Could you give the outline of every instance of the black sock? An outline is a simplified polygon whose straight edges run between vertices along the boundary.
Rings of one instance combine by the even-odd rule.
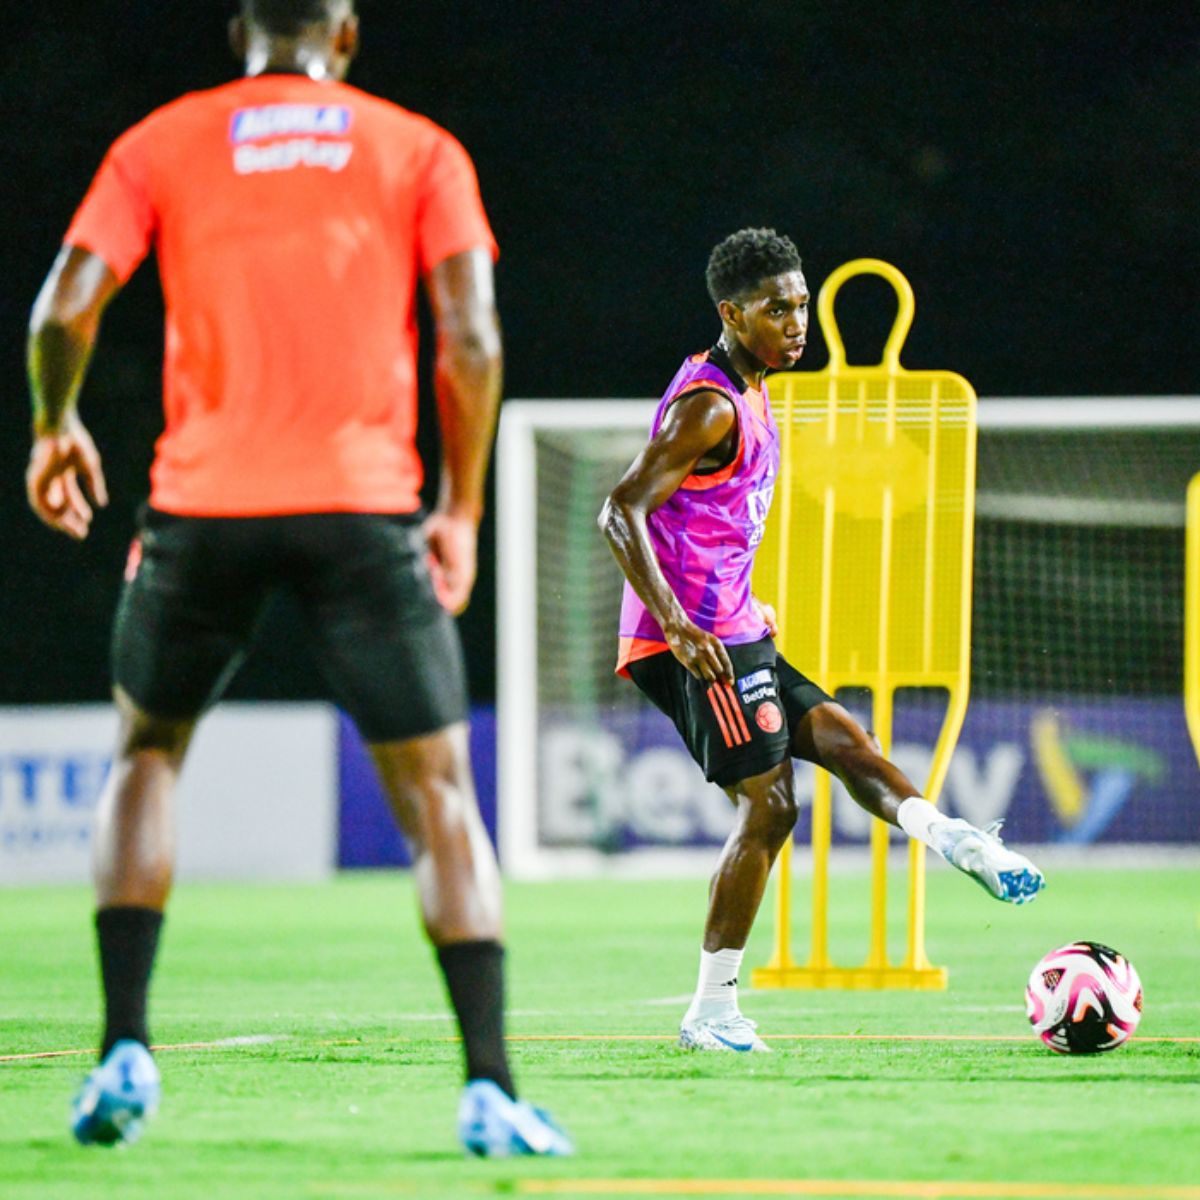
[[[437,953],[464,1042],[467,1080],[485,1079],[493,1081],[510,1097],[515,1098],[516,1092],[509,1068],[504,1040],[504,1000],[503,947],[496,941],[484,940],[454,943],[438,947]]]
[[[149,1045],[146,1014],[148,988],[163,918],[162,912],[142,907],[108,907],[96,912],[96,926],[105,1003],[105,1027],[101,1053],[102,1059],[117,1040],[130,1039]]]

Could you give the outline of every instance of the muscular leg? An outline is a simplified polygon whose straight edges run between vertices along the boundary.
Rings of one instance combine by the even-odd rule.
[[[504,1044],[504,998],[501,889],[497,861],[478,811],[469,760],[467,726],[460,722],[434,734],[370,746],[396,818],[410,845],[424,926],[435,948],[464,1040],[468,1081],[490,1080],[513,1098],[515,1092]]]
[[[743,1019],[738,1008],[737,983],[746,942],[761,902],[771,867],[794,826],[797,814],[792,761],[789,757],[770,771],[748,778],[725,790],[737,807],[736,823],[721,853],[712,881],[696,990],[681,1023],[680,1044],[686,1048],[710,1050],[767,1050],[766,1046],[754,1033],[754,1024]]]
[[[128,1039],[147,1043],[146,1001],[163,913],[171,885],[174,854],[172,802],[174,787],[196,722],[157,718],[139,709],[123,691],[115,689],[114,695],[120,718],[118,740],[110,775],[99,805],[95,834],[93,867],[97,904],[96,923],[105,996],[105,1026],[101,1054],[102,1058],[117,1040]]]
[[[703,949],[709,953],[724,949],[743,949],[760,905],[772,864],[795,824],[797,814],[792,763],[789,758],[772,770],[740,782],[726,791],[737,807],[737,822],[725,844],[711,882]]]
[[[437,733],[400,741],[373,744],[370,748],[396,819],[405,836],[414,860],[414,872],[425,929],[435,947],[470,940],[498,940],[502,932],[502,907],[500,881],[495,855],[478,811],[468,754],[467,729],[461,722]]]
[[[837,775],[860,806],[877,818],[902,828],[909,836],[928,845],[959,870],[971,876],[994,898],[1021,905],[1033,899],[1045,884],[1042,874],[1026,857],[1006,847],[993,830],[980,830],[962,818],[950,818],[924,799],[905,774],[882,756],[871,738],[839,704],[827,701],[809,710],[793,729],[791,747],[793,755],[812,761]]]
[[[158,718],[144,712],[119,688],[113,691],[120,718],[117,746],[111,770],[98,809],[93,855],[93,872],[98,908],[138,906],[162,912],[171,888],[174,856],[173,792],[196,721]]]
[[[858,804],[874,816],[890,824],[899,825],[897,815],[900,804],[906,799],[920,795],[919,791],[897,767],[881,755],[874,741],[840,704],[827,702],[810,709],[793,729],[791,747],[793,756],[812,762],[828,770],[841,781]]]

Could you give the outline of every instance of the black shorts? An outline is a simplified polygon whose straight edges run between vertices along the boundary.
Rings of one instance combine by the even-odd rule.
[[[114,682],[148,713],[169,718],[192,718],[217,701],[244,659],[269,598],[277,589],[289,592],[299,605],[318,667],[334,697],[370,742],[398,740],[436,731],[467,718],[464,658],[454,621],[436,600],[428,568],[426,544],[417,515],[326,513],[240,518],[181,517],[146,509],[131,550],[114,626],[112,654]]]
[[[775,767],[788,757],[792,728],[808,711],[832,698],[778,655],[771,637],[752,643],[726,646],[736,675],[733,685],[708,683],[692,675],[669,651],[629,663],[629,673],[635,684],[673,722],[708,780],[725,788]]]

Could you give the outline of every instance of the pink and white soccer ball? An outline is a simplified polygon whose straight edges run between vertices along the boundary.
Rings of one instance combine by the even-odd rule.
[[[1026,1011],[1035,1032],[1052,1050],[1069,1054],[1087,1054],[1108,1051],[1126,1042],[1136,1030],[1142,1016],[1143,996],[1141,981],[1132,963],[1111,948],[1091,941],[1077,941],[1044,955],[1031,974],[1026,991]]]

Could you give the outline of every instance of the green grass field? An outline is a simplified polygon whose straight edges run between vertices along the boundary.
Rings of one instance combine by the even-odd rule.
[[[510,1020],[515,1068],[524,1094],[552,1109],[576,1137],[581,1153],[573,1160],[491,1163],[463,1159],[453,1136],[460,1058],[430,952],[418,932],[410,883],[404,876],[353,876],[315,887],[192,886],[179,888],[167,923],[153,996],[152,1033],[164,1045],[269,1037],[271,1041],[161,1050],[164,1107],[143,1141],[129,1150],[78,1149],[66,1133],[67,1104],[89,1055],[0,1061],[0,1196],[7,1200],[83,1200],[151,1196],[174,1200],[342,1200],[431,1195],[758,1195],[952,1197],[1200,1197],[1200,886],[1196,872],[1177,868],[1145,871],[1053,870],[1047,894],[1025,910],[1003,907],[948,869],[930,871],[930,955],[952,972],[947,993],[743,992],[743,1007],[773,1044],[772,1056],[687,1056],[671,1039],[694,976],[704,893],[703,881],[509,885]],[[44,888],[0,892],[0,1057],[87,1047],[96,1037],[97,994],[86,891]],[[1042,952],[1079,936],[1104,941],[1129,955],[1142,974],[1147,1004],[1139,1040],[1108,1055],[1085,1059],[1054,1056],[1032,1037],[1022,1009],[1024,979]],[[835,952],[860,959],[866,934],[853,928],[866,906],[862,876],[834,878]],[[767,958],[771,924],[765,911],[747,961]]]

